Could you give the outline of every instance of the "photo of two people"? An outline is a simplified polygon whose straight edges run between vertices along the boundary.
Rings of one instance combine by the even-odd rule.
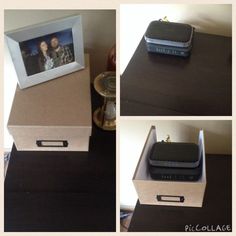
[[[74,61],[74,49],[73,44],[72,29],[65,30],[40,37],[21,42],[20,45],[21,53],[24,63],[27,75],[30,76],[38,73],[56,68],[60,66],[68,64]]]

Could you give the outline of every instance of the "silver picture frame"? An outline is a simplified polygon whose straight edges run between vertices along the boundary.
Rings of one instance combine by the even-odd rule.
[[[69,17],[27,27],[26,27],[12,31],[5,32],[5,42],[7,43],[12,60],[17,74],[19,87],[22,89],[50,80],[54,79],[67,74],[80,70],[84,68],[84,51],[83,38],[82,23],[82,19],[80,15],[79,15]],[[73,61],[67,64],[62,65],[57,67],[30,75],[27,71],[25,63],[20,46],[20,43],[36,39],[42,37],[46,35],[51,35],[57,32],[61,31],[71,29],[72,36],[73,40]]]

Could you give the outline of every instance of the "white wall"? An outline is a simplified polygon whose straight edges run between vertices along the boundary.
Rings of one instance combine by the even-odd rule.
[[[196,31],[227,36],[231,36],[232,32],[232,6],[230,5],[217,4],[211,5],[203,4],[205,5],[181,4],[170,4],[172,5],[164,4],[122,4],[120,10],[120,73],[122,74],[135,51],[149,23],[154,20],[158,20],[166,15],[169,21],[192,24],[196,29]]]
[[[136,205],[137,197],[132,181],[132,178],[149,130],[151,125],[155,125],[157,129],[157,137],[158,141],[165,140],[169,133],[172,142],[180,142],[185,141],[198,143],[198,133],[200,129],[204,129],[206,153],[211,154],[232,154],[232,121],[227,121],[170,121],[172,120],[166,121],[162,120],[158,121],[141,121],[129,120],[125,121],[123,119],[120,123],[120,201],[121,207],[132,208]]]
[[[5,10],[4,15],[4,32],[15,29],[60,18],[76,14],[82,15],[82,19],[84,42],[85,52],[90,53],[91,73],[91,80],[95,79],[95,76],[106,70],[107,56],[109,49],[116,43],[116,17],[115,10]],[[9,150],[12,145],[12,139],[6,128],[16,85],[17,78],[14,67],[11,60],[6,43],[4,46],[4,149]]]

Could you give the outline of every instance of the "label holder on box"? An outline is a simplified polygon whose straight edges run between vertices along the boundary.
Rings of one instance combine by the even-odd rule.
[[[36,143],[37,146],[40,147],[68,147],[68,141],[66,140],[37,140]]]
[[[184,202],[185,199],[184,196],[180,196],[164,195],[157,195],[157,199],[158,201],[167,202]]]

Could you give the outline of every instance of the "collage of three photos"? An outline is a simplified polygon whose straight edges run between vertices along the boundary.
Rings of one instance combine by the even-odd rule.
[[[232,19],[234,12],[231,4],[119,4],[119,15],[116,9],[30,10],[4,9],[4,221],[4,232],[115,232],[199,232],[232,232],[232,40]]]

